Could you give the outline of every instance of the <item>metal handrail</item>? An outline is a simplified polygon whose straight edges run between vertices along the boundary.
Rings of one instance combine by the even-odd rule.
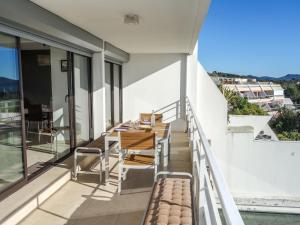
[[[192,113],[193,117],[199,136],[201,140],[206,157],[213,179],[215,187],[217,191],[218,195],[222,208],[222,209],[227,225],[244,225],[242,218],[230,192],[227,184],[219,166],[210,148],[210,145],[207,139],[195,113],[191,104],[190,103],[189,99],[187,99],[187,103],[189,106]]]

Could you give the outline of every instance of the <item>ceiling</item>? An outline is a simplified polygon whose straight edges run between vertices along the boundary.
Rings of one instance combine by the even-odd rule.
[[[30,0],[43,8],[44,8],[100,38],[116,46],[129,53],[192,53],[198,38],[198,34],[209,6],[210,0],[87,0]],[[139,17],[139,25],[127,24],[123,23],[125,14],[137,14]]]

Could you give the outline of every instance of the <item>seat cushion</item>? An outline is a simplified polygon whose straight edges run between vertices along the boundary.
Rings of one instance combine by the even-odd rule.
[[[191,184],[189,179],[173,178],[163,178],[159,179],[155,185],[146,216],[144,223],[144,225],[166,225],[170,224],[175,225],[182,225],[180,224],[189,225],[193,225],[192,207]]]
[[[154,163],[154,156],[143,155],[139,155],[131,154],[129,156],[128,154],[124,160],[124,164],[127,165],[139,166],[148,165],[153,165]]]

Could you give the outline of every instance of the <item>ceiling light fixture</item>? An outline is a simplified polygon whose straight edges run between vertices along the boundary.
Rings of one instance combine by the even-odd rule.
[[[124,17],[124,22],[125,24],[129,24],[138,25],[139,23],[139,16],[135,14],[126,14]]]

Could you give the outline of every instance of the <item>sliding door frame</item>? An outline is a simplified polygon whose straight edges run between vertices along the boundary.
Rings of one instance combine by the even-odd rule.
[[[27,169],[27,162],[26,141],[25,125],[24,102],[23,88],[22,71],[21,57],[20,42],[20,38],[9,34],[4,33],[2,34],[10,36],[15,39],[17,58],[18,62],[17,63],[18,68],[17,68],[19,79],[19,83],[18,81],[19,89],[18,87],[19,93],[20,108],[21,120],[21,140],[22,144],[21,145],[23,169],[23,177],[13,183],[9,185],[3,190],[0,193],[0,201],[16,191],[23,186],[28,182]]]
[[[22,145],[23,159],[24,175],[24,179],[27,179],[28,172],[27,163],[27,157],[26,140],[25,121],[24,101],[23,82],[22,66],[21,55],[21,50],[20,37],[16,37],[17,48],[18,62],[19,83],[20,101],[21,119]]]
[[[110,78],[110,82],[111,104],[111,126],[106,129],[109,129],[117,125],[115,122],[115,118],[114,114],[115,109],[114,104],[115,100],[114,99],[115,92],[114,91],[114,66],[118,66],[119,70],[119,111],[119,119],[121,124],[123,120],[123,88],[122,83],[123,85],[122,70],[122,64],[120,64],[107,60],[104,62],[109,64]]]
[[[68,70],[68,104],[69,116],[70,136],[70,151],[73,152],[76,144],[75,122],[75,99],[74,80],[74,56],[72,52],[67,52]]]
[[[71,132],[73,136],[72,140],[73,142],[71,149],[72,153],[74,151],[76,147],[83,146],[87,144],[91,141],[93,140],[93,126],[92,99],[92,62],[91,57],[90,57],[76,53],[71,53],[70,51],[71,57],[71,62],[72,66],[71,71],[71,77],[70,77],[72,81],[71,88],[72,98],[71,102],[72,106],[71,105],[72,109],[70,120],[72,120],[73,127]],[[74,56],[75,54],[81,57],[86,57],[87,59],[88,65],[88,107],[89,113],[88,111],[89,119],[89,140],[84,142],[77,145],[76,134],[76,113],[75,106],[76,108],[75,95],[75,82],[74,73],[75,75],[74,68],[75,70],[74,61]]]
[[[120,103],[119,110],[120,115],[119,116],[121,124],[123,121],[123,78],[122,67],[123,69],[122,65],[117,64],[115,64],[119,66],[119,99]]]

